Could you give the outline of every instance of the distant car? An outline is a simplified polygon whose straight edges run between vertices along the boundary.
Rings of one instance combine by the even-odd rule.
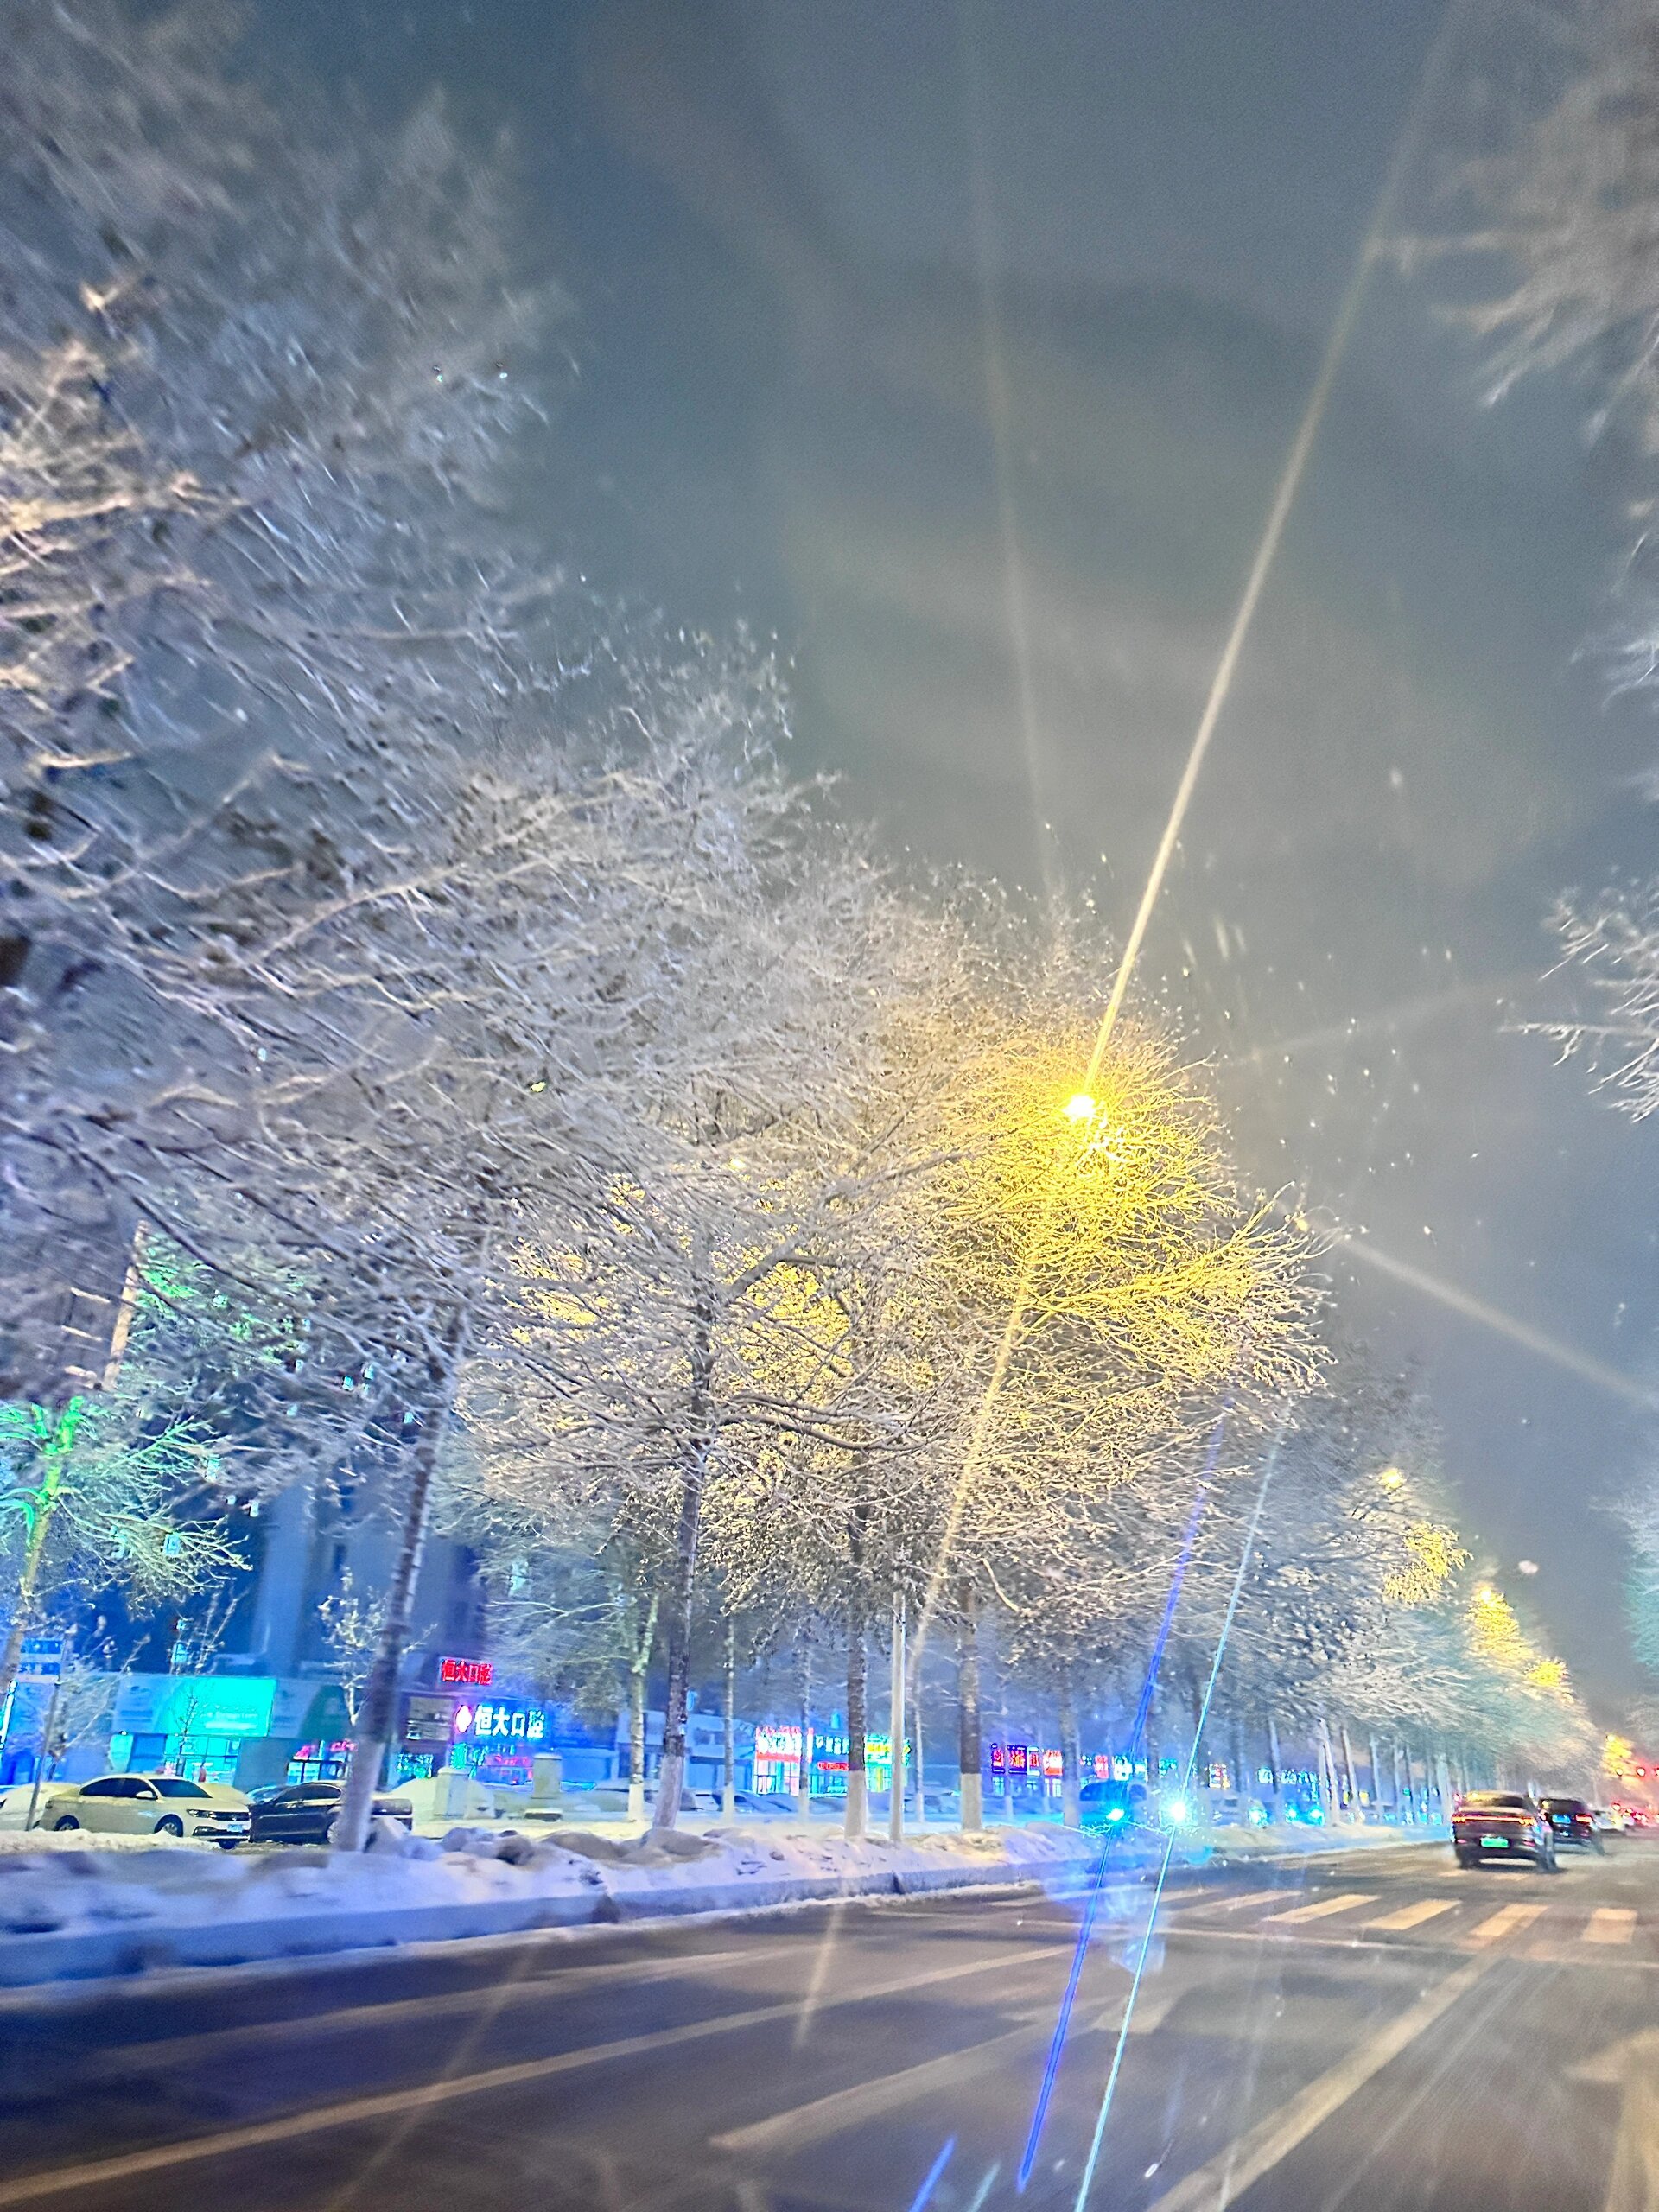
[[[1269,1809],[1261,1800],[1243,1793],[1228,1792],[1217,1796],[1213,1802],[1212,1815],[1215,1825],[1254,1827],[1268,1825]]]
[[[248,1839],[251,1831],[248,1798],[226,1785],[206,1785],[170,1775],[123,1774],[101,1777],[76,1786],[53,1785],[44,1796],[35,1825],[59,1832],[76,1830],[210,1840],[228,1850]]]
[[[564,1801],[567,1815],[579,1817],[584,1810],[593,1817],[625,1820],[628,1815],[629,1784],[623,1780],[595,1784],[589,1788],[568,1791]],[[683,1788],[679,1808],[683,1814],[716,1815],[721,1810],[720,1796],[716,1793]],[[648,1814],[654,1808],[658,1793],[654,1782],[646,1785],[643,1800]]]
[[[344,1794],[344,1785],[340,1782],[321,1781],[259,1790],[251,1802],[251,1840],[257,1843],[327,1844],[330,1840]],[[407,1798],[378,1793],[372,1800],[372,1813],[413,1827],[413,1806]]]
[[[1319,1827],[1325,1824],[1324,1808],[1316,1793],[1302,1792],[1290,1792],[1285,1794],[1281,1801],[1281,1816],[1286,1824]]]
[[[1144,1818],[1147,1796],[1144,1784],[1098,1779],[1084,1783],[1079,1791],[1079,1807],[1083,1828],[1092,1833],[1106,1833],[1127,1828]]]
[[[1573,1797],[1549,1796],[1538,1801],[1554,1831],[1557,1845],[1571,1845],[1598,1851],[1604,1849],[1593,1811],[1585,1801]]]
[[[794,1818],[798,1816],[795,1793],[773,1793],[738,1790],[734,1793],[734,1807],[737,1816],[744,1818]]]
[[[1467,1868],[1484,1862],[1529,1860],[1544,1872],[1556,1872],[1556,1835],[1548,1815],[1534,1799],[1520,1793],[1474,1792],[1459,1800],[1452,1815],[1452,1841],[1458,1866]]]

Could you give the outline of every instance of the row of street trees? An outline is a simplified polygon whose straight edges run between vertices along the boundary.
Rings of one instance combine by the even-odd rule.
[[[843,1670],[851,1828],[863,1823],[869,1653],[908,1621],[912,1650],[955,1645],[967,1816],[976,1819],[982,1639],[1056,1696],[1075,1808],[1079,1711],[1156,1630],[1173,1575],[1185,1580],[1171,1661],[1200,1680],[1225,1628],[1229,1692],[1242,1710],[1383,1712],[1450,1604],[1389,1599],[1441,1554],[1372,1499],[1376,1424],[1342,1439],[1343,1397],[1310,1398],[1324,1363],[1302,1227],[1238,1181],[1204,1084],[1149,1013],[1122,1027],[1085,1095],[1105,950],[1082,918],[1056,928],[982,891],[902,880],[783,769],[787,709],[767,666],[701,646],[622,648],[542,569],[505,517],[505,479],[545,397],[524,370],[558,303],[512,266],[509,163],[461,147],[438,110],[421,109],[399,135],[278,130],[213,5],[143,16],[87,6],[8,14],[0,256],[10,287],[0,383],[0,728],[6,780],[0,968],[14,1520],[24,1531],[8,1654],[46,1602],[50,1533],[67,1587],[112,1576],[168,1592],[233,1570],[216,1510],[348,1466],[400,1532],[364,1674],[340,1844],[359,1848],[393,1721],[423,1548],[439,1515],[479,1551],[501,1635],[550,1686],[622,1683],[641,1736],[646,1681],[661,1659],[668,1715],[655,1819],[676,1817],[699,1637],[715,1623],[724,1660],[812,1640]],[[126,1360],[68,1400],[18,1384],[64,1295],[65,1252],[99,1258],[141,1320]]]

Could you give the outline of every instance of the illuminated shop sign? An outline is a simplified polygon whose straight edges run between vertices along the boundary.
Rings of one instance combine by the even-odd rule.
[[[993,1775],[1018,1781],[1060,1778],[1064,1772],[1064,1758],[1060,1748],[1018,1743],[1004,1744],[998,1742],[989,1746],[989,1764]],[[1082,1770],[1102,1779],[1129,1779],[1135,1770],[1131,1762],[1107,1754],[1084,1756],[1081,1762]]]
[[[547,1713],[544,1707],[501,1700],[481,1700],[474,1705],[463,1701],[456,1707],[454,1717],[454,1738],[475,1744],[540,1743],[547,1734]]]
[[[487,1661],[455,1656],[441,1656],[438,1662],[438,1681],[442,1686],[458,1688],[490,1688],[493,1679],[493,1663]]]
[[[801,1732],[798,1725],[758,1726],[755,1732],[755,1754],[758,1759],[799,1763],[801,1752]],[[846,1736],[834,1736],[812,1731],[811,1741],[817,1765],[838,1770],[845,1767],[850,1747]],[[866,1759],[869,1765],[890,1765],[890,1740],[884,1735],[868,1735],[866,1738]],[[906,1741],[906,1757],[912,1755]]]
[[[758,1758],[798,1762],[801,1751],[801,1731],[798,1725],[761,1726],[755,1730],[755,1754]]]

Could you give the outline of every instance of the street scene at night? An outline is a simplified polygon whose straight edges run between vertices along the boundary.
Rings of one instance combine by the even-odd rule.
[[[0,0],[0,2207],[438,2212],[1659,2212],[1659,0]]]

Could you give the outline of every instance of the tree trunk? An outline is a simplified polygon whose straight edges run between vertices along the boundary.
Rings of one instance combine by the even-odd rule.
[[[1267,1732],[1272,1774],[1271,1792],[1273,1816],[1275,1822],[1283,1821],[1283,1775],[1281,1750],[1274,1716],[1270,1713],[1267,1719]]]
[[[683,1471],[680,1505],[676,1531],[675,1577],[667,1633],[667,1681],[663,1751],[652,1817],[652,1830],[667,1830],[677,1824],[685,1779],[689,1679],[693,1608],[703,1491],[711,1446],[714,1300],[711,1286],[700,1278],[696,1299],[691,1346],[687,1432],[682,1456]]]
[[[906,1708],[912,1751],[907,1762],[907,1774],[912,1796],[912,1808],[916,1825],[922,1825],[925,1819],[925,1772],[919,1663],[913,1644],[909,1647],[912,1656],[906,1679]]]
[[[1058,1721],[1061,1741],[1063,1825],[1068,1829],[1080,1830],[1081,1821],[1078,1725],[1070,1665],[1062,1668],[1058,1692]]]
[[[889,1707],[890,1788],[889,1792],[889,1840],[895,1844],[903,1841],[906,1770],[905,1744],[906,1727],[906,1622],[904,1599],[896,1594],[893,1603]]]
[[[1391,1740],[1391,1759],[1396,1818],[1402,1824],[1409,1825],[1413,1823],[1413,1811],[1408,1790],[1402,1776],[1401,1752],[1398,1738]]]
[[[862,1589],[854,1593],[849,1604],[847,1686],[847,1761],[843,1832],[849,1840],[861,1840],[866,1835],[868,1812],[866,1674],[866,1633]]]
[[[849,1524],[849,1560],[847,1687],[847,1761],[843,1834],[849,1840],[862,1840],[867,1833],[868,1814],[867,1728],[867,1595],[864,1581],[865,1533],[870,1509],[861,1501],[854,1507]]]
[[[1384,1796],[1376,1739],[1374,1732],[1368,1732],[1367,1742],[1370,1789],[1379,1820],[1387,1820],[1388,1809]]]
[[[81,1409],[81,1401],[76,1398],[53,1420],[49,1433],[41,1440],[41,1479],[33,1496],[33,1517],[12,1609],[12,1617],[0,1659],[0,1713],[4,1713],[20,1669],[22,1642],[35,1617],[45,1548],[60,1498]],[[36,1418],[45,1411],[36,1408]]]
[[[1320,1792],[1327,1825],[1341,1816],[1340,1794],[1327,1719],[1322,1713],[1319,1718],[1317,1732],[1317,1748]]]
[[[402,1664],[410,1630],[414,1599],[429,1526],[433,1477],[452,1402],[462,1341],[462,1323],[457,1314],[446,1327],[442,1351],[430,1363],[429,1401],[415,1444],[399,1548],[375,1655],[365,1687],[361,1720],[354,1733],[353,1754],[330,1841],[334,1850],[357,1853],[365,1847],[373,1801],[393,1731]]]
[[[959,1797],[962,1829],[968,1833],[980,1833],[984,1826],[982,1766],[981,1681],[977,1633],[977,1595],[970,1586],[963,1586],[957,1675],[959,1720]]]
[[[735,1816],[735,1725],[734,1705],[736,1684],[735,1624],[728,1621],[726,1635],[724,1681],[722,1815],[728,1821]]]
[[[643,1824],[645,1818],[646,1719],[649,1668],[659,1605],[659,1597],[654,1592],[649,1602],[645,1624],[636,1639],[629,1669],[629,1763],[628,1817],[631,1822]]]
[[[1346,1722],[1342,1720],[1339,1724],[1339,1738],[1342,1749],[1351,1817],[1358,1819],[1360,1810],[1357,1777],[1351,1739]]]

